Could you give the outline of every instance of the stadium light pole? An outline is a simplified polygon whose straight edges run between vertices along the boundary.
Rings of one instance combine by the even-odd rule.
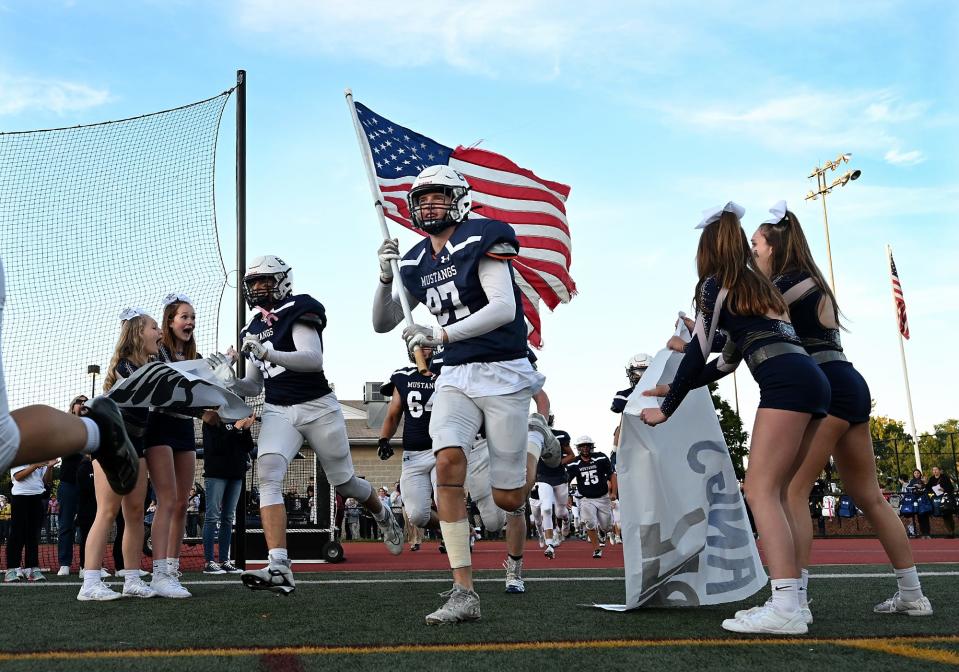
[[[816,200],[822,198],[823,211],[830,277],[830,283],[833,294],[837,294],[834,276],[826,201],[826,195],[830,193],[833,188],[846,186],[849,182],[857,180],[861,175],[861,170],[856,169],[850,170],[836,178],[830,183],[827,178],[827,173],[834,170],[843,164],[847,164],[852,157],[852,153],[842,153],[834,161],[827,161],[822,167],[816,166],[807,177],[811,179],[815,177],[817,181],[817,190],[810,190],[805,197],[805,200]]]
[[[96,364],[92,364],[87,366],[87,374],[91,376],[92,378],[91,399],[96,396],[96,378],[100,371],[100,366]]]

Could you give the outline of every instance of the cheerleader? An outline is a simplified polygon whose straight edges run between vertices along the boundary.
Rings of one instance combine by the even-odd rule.
[[[148,411],[144,409],[123,409],[122,414],[131,443],[139,457],[138,478],[132,491],[122,496],[114,492],[108,482],[102,466],[94,460],[94,483],[97,506],[96,516],[85,541],[85,564],[82,571],[83,584],[76,598],[80,601],[107,601],[125,597],[150,598],[157,593],[139,577],[144,533],[144,525],[131,523],[143,520],[145,495],[147,486],[147,471],[143,457]],[[125,309],[121,315],[121,332],[104,383],[104,391],[109,391],[119,379],[128,377],[158,354],[161,337],[160,330],[155,320],[140,309]],[[122,505],[124,520],[131,521],[122,537],[123,564],[125,569],[116,573],[125,577],[122,593],[115,592],[101,581],[102,559],[106,551],[107,539]]]
[[[824,373],[831,386],[831,400],[827,416],[807,438],[808,452],[788,487],[788,501],[797,553],[796,558],[802,573],[800,602],[808,624],[813,621],[806,598],[809,559],[813,536],[812,522],[808,512],[808,498],[813,485],[832,454],[845,489],[868,519],[881,542],[894,568],[898,584],[896,595],[873,607],[876,613],[903,613],[912,616],[932,615],[931,603],[923,594],[906,532],[896,513],[885,500],[879,487],[868,421],[871,409],[871,395],[865,380],[845,357],[841,343],[838,304],[814,260],[796,215],[788,210],[785,201],[779,201],[770,211],[772,217],[761,224],[752,237],[752,251],[758,268],[775,283],[787,302],[792,323],[804,347]]]
[[[763,545],[771,577],[772,599],[765,606],[723,621],[723,629],[746,633],[803,634],[809,631],[799,605],[800,569],[796,562],[796,548],[784,502],[786,488],[802,458],[803,436],[809,424],[826,415],[829,402],[829,382],[803,348],[788,318],[787,306],[773,284],[753,266],[750,245],[739,223],[745,210],[733,203],[707,211],[697,228],[703,228],[697,252],[698,282],[696,292],[697,315],[692,336],[672,383],[643,392],[648,396],[665,396],[659,409],[644,409],[641,418],[651,426],[667,421],[690,390],[707,384],[733,371],[743,358],[760,388],[760,402],[753,429],[749,467],[743,491],[752,509]],[[720,329],[726,334],[722,355],[707,364],[707,356],[719,343],[716,335]]]
[[[192,417],[167,410],[156,409],[150,412],[146,438],[147,456],[151,479],[156,494],[157,508],[152,526],[153,556],[153,577],[151,585],[161,597],[186,598],[192,594],[179,583],[179,556],[184,534],[190,489],[194,484],[196,462],[194,421]],[[173,293],[165,297],[162,318],[162,342],[159,349],[159,360],[167,362],[176,362],[198,358],[194,333],[196,317],[192,303],[186,295]]]

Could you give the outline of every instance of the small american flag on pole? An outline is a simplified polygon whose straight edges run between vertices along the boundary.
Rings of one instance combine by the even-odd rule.
[[[543,179],[501,155],[484,150],[459,146],[453,149],[380,116],[359,102],[354,102],[355,110],[371,155],[378,185],[383,197],[383,207],[385,216],[412,230],[423,233],[413,228],[406,199],[416,175],[430,165],[448,165],[462,174],[470,185],[476,213],[481,217],[500,220],[512,226],[521,245],[520,255],[512,261],[516,280],[521,292],[529,342],[538,348],[542,346],[539,304],[541,299],[551,310],[561,303],[568,303],[577,291],[569,272],[571,261],[571,243],[565,204],[571,188],[567,185]]]
[[[896,310],[898,317],[898,325],[899,331],[904,338],[909,339],[910,335],[906,311],[906,307],[900,282],[896,266],[890,249],[889,254],[890,269],[893,293]]]

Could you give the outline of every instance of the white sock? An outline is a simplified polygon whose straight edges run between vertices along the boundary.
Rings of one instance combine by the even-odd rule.
[[[179,558],[167,558],[167,567],[170,574],[175,576],[179,569]]]
[[[99,568],[97,569],[88,570],[86,569],[82,570],[83,586],[85,588],[89,588],[95,585],[101,581],[101,573]]]
[[[528,435],[527,452],[537,460],[540,458],[544,445],[544,437],[538,432],[534,432],[530,431]]]
[[[901,598],[906,601],[913,602],[921,599],[923,596],[916,566],[905,569],[894,569]]]
[[[153,572],[154,576],[161,575],[167,573],[167,561],[164,559],[155,559],[153,562]]]
[[[798,589],[801,579],[795,578],[789,579],[771,579],[772,597],[772,607],[782,614],[789,615],[795,613],[799,608]]]
[[[799,597],[799,603],[800,607],[808,607],[808,589],[809,571],[805,568],[801,570],[801,577],[798,595]]]
[[[87,434],[86,442],[83,448],[80,452],[84,454],[91,454],[96,451],[99,446],[100,440],[100,432],[98,427],[94,421],[87,417],[81,417],[80,419],[84,424],[86,428]]]
[[[288,564],[289,560],[288,553],[286,548],[274,548],[269,551],[268,556],[271,563],[284,564]]]

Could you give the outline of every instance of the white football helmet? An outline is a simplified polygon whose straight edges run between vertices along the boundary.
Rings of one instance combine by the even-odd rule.
[[[437,233],[450,226],[464,221],[472,208],[472,199],[470,195],[470,186],[462,175],[445,164],[426,167],[417,177],[408,193],[407,199],[413,225],[428,233]],[[418,202],[422,195],[436,192],[445,193],[451,200],[444,216],[438,219],[424,220],[421,215],[421,209]]]
[[[274,255],[265,255],[254,258],[250,263],[243,278],[244,292],[245,299],[250,308],[257,307],[270,308],[288,297],[292,294],[292,268],[280,258]],[[274,278],[275,282],[273,289],[256,291],[252,286],[253,281],[265,277]]]
[[[630,383],[633,387],[638,383],[646,369],[648,368],[652,361],[651,357],[645,353],[638,353],[627,362],[626,371]]]

